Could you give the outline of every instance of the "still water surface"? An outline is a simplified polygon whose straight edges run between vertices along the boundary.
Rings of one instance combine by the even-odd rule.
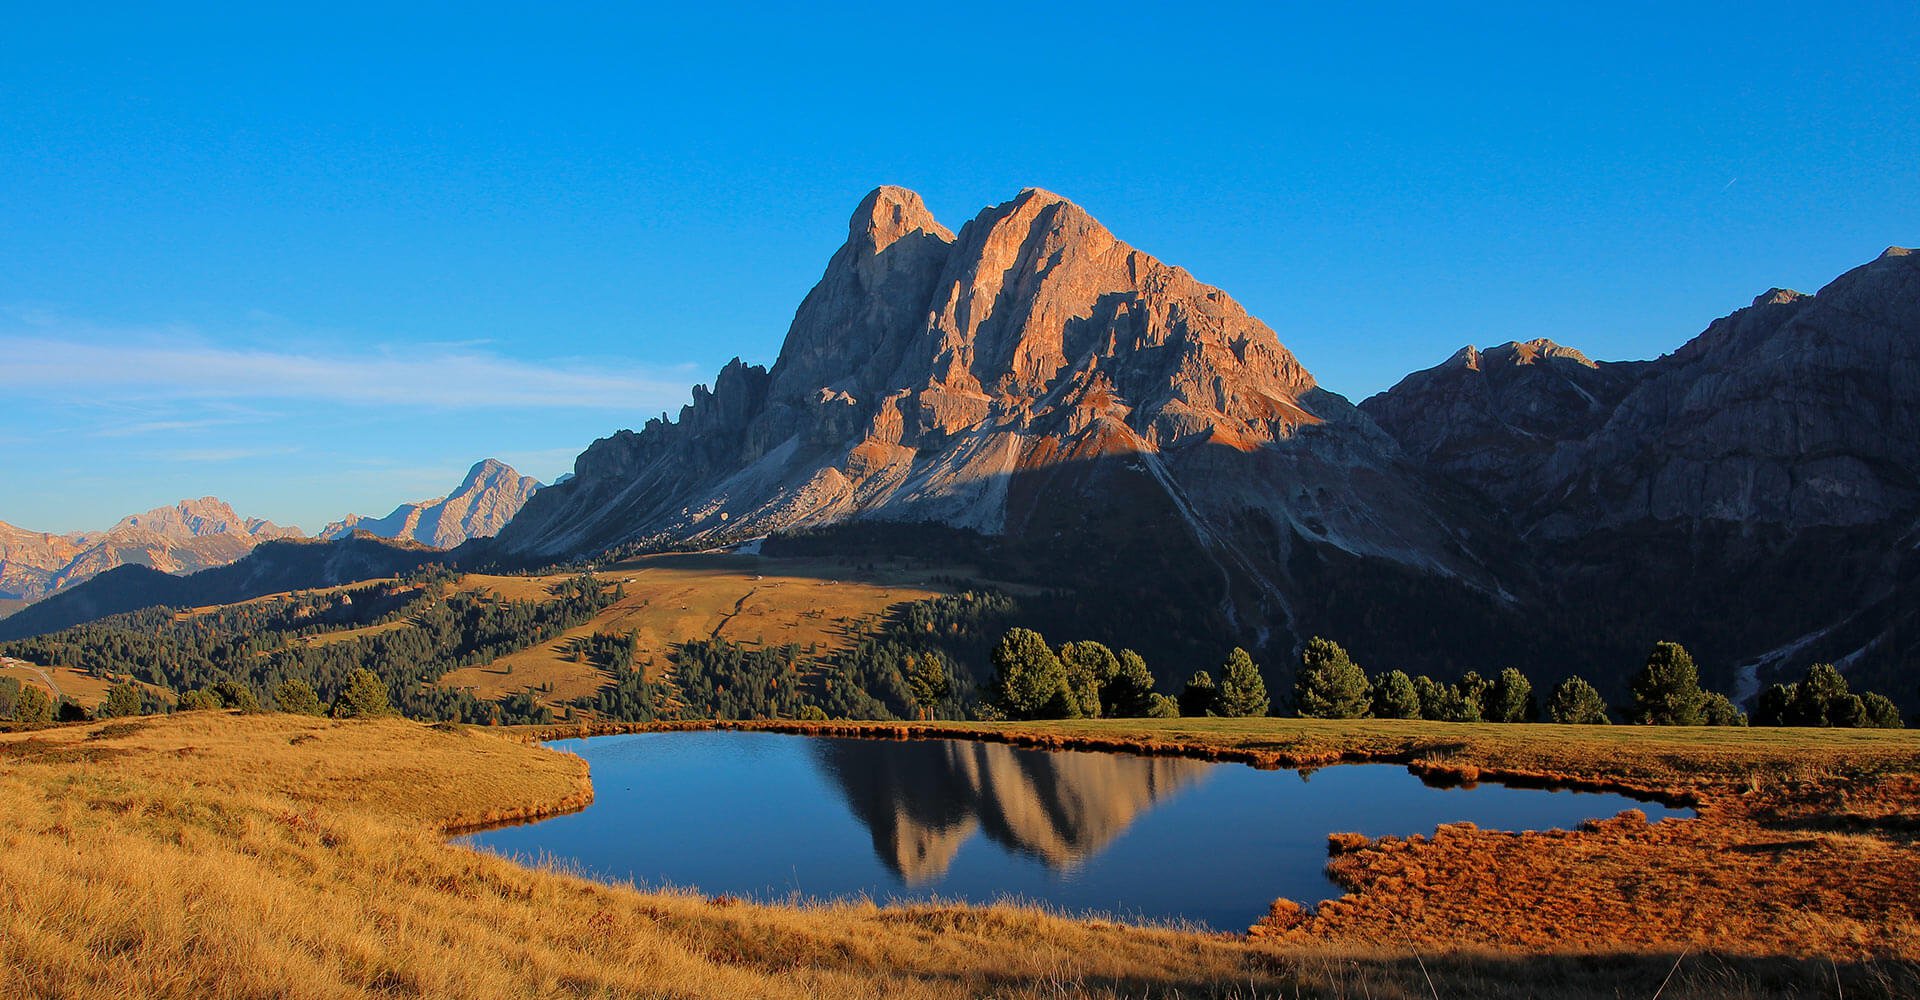
[[[867,895],[877,902],[933,898],[986,902],[1013,897],[1130,919],[1182,919],[1224,930],[1243,930],[1280,895],[1307,903],[1341,894],[1324,874],[1328,833],[1355,831],[1372,836],[1430,833],[1437,824],[1464,820],[1502,830],[1571,828],[1581,820],[1641,807],[1652,819],[1687,813],[1614,795],[1501,787],[1434,789],[1398,765],[1345,765],[1312,772],[1260,771],[1243,765],[1101,753],[1036,751],[969,741],[854,740],[764,733],[694,732],[601,737],[551,743],[590,762],[596,802],[580,813],[465,836],[461,842],[524,859],[554,858],[601,878],[765,899]]]

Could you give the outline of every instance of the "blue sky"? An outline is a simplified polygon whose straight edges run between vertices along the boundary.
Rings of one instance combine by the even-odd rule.
[[[309,13],[12,10],[0,41],[0,519],[42,531],[87,528],[184,496],[219,494],[244,512],[305,526],[446,491],[471,462],[491,454],[549,480],[590,440],[678,405],[732,355],[771,364],[795,307],[841,239],[854,203],[880,182],[914,187],[949,227],[1033,184],[1073,197],[1127,241],[1226,289],[1276,330],[1326,386],[1359,399],[1467,344],[1549,336],[1601,358],[1654,357],[1774,284],[1810,290],[1892,244],[1920,243],[1920,5],[1651,5],[1581,14],[1537,5],[1069,6],[1049,10],[898,3],[779,14],[707,3],[665,13],[624,5],[526,14],[448,6],[416,13],[334,6]]]

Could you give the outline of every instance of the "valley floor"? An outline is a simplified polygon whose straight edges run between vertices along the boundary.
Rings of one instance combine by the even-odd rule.
[[[0,995],[93,997],[622,996],[737,997],[1183,996],[1654,996],[1678,997],[1911,996],[1920,990],[1912,888],[1919,873],[1920,747],[1901,733],[1619,729],[1283,720],[1126,721],[962,727],[845,724],[868,735],[974,735],[1035,745],[1119,748],[1299,766],[1362,759],[1396,760],[1452,780],[1588,781],[1692,798],[1702,819],[1652,826],[1620,819],[1580,833],[1523,837],[1457,828],[1409,841],[1341,842],[1335,872],[1359,892],[1304,919],[1283,904],[1260,933],[1240,937],[1079,921],[1024,908],[842,903],[772,906],[599,884],[559,870],[529,868],[447,843],[449,829],[576,808],[592,796],[584,762],[528,743],[537,734],[409,723],[203,712],[0,734]]]

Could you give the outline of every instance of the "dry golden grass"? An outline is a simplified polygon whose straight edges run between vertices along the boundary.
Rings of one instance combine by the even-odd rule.
[[[305,637],[299,641],[312,646],[324,646],[351,641],[384,633],[403,630],[414,626],[410,620],[403,618],[383,623],[322,633]]]
[[[692,639],[724,638],[747,645],[796,645],[827,651],[843,648],[861,619],[882,615],[890,608],[946,592],[933,579],[945,571],[920,568],[858,568],[850,564],[820,559],[778,559],[711,553],[648,556],[597,569],[601,580],[625,586],[627,596],[587,623],[552,640],[505,656],[491,663],[450,672],[439,680],[441,687],[467,688],[486,700],[550,684],[539,700],[552,706],[590,695],[609,681],[603,671],[572,659],[571,642],[596,632],[635,633],[639,638],[638,661],[656,680],[667,665],[670,646]],[[490,591],[508,600],[544,600],[565,576],[525,577],[471,574],[461,579],[460,588]]]
[[[32,684],[54,696],[64,695],[90,710],[104,700],[112,686],[111,681],[64,666],[41,667],[9,665],[0,665],[0,677],[12,678],[24,684]],[[56,687],[49,687],[49,678]]]
[[[1289,942],[1075,921],[1014,907],[731,904],[690,894],[645,893],[524,866],[446,843],[444,830],[491,817],[577,806],[585,788],[579,759],[462,727],[202,712],[0,736],[0,995],[26,997],[316,997],[431,996],[918,997],[1098,995],[1172,997],[1652,996],[1675,965],[1675,952],[1504,954],[1478,946],[1438,948],[1312,940]],[[1693,954],[1682,960],[1663,997],[1781,997],[1805,995],[1911,996],[1920,986],[1911,963],[1888,959],[1835,961]],[[1038,725],[1008,735],[1048,736]]]
[[[696,895],[639,892],[521,866],[444,842],[443,829],[526,809],[577,806],[585,765],[572,757],[462,729],[396,721],[339,722],[288,716],[193,714],[0,736],[0,799],[8,817],[0,842],[0,989],[12,996],[168,996],[223,997],[662,995],[693,997],[1051,995],[1057,986],[1109,986],[1125,994],[1267,979],[1257,953],[1234,940],[1067,921],[1032,911],[925,907],[891,911],[860,903],[798,908],[714,904]]]

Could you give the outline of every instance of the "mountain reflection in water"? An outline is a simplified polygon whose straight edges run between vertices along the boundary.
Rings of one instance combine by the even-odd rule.
[[[1071,870],[1119,837],[1140,815],[1209,774],[1211,765],[1199,761],[1114,754],[1058,753],[1019,749],[1001,744],[939,740],[906,742],[815,740],[811,748],[818,761],[833,778],[851,810],[868,827],[878,859],[910,884],[921,884],[944,876],[962,845],[979,829],[1005,848],[1038,859],[1055,871]]]
[[[1371,836],[1429,833],[1440,823],[1466,821],[1501,830],[1572,828],[1582,820],[1640,807],[1655,819],[1672,811],[1619,796],[1484,785],[1474,790],[1431,788],[1401,765],[1351,765],[1307,773],[1261,771],[1239,765],[1075,751],[1033,751],[996,743],[843,739],[758,732],[682,732],[599,737],[553,744],[588,760],[596,793],[593,804],[578,813],[470,834],[459,841],[514,857],[561,862],[599,878],[769,900],[866,898],[881,902],[934,899],[985,902],[1009,898],[1120,918],[1193,921],[1221,931],[1245,928],[1279,896],[1311,903],[1342,892],[1326,876],[1328,833],[1349,831]]]

